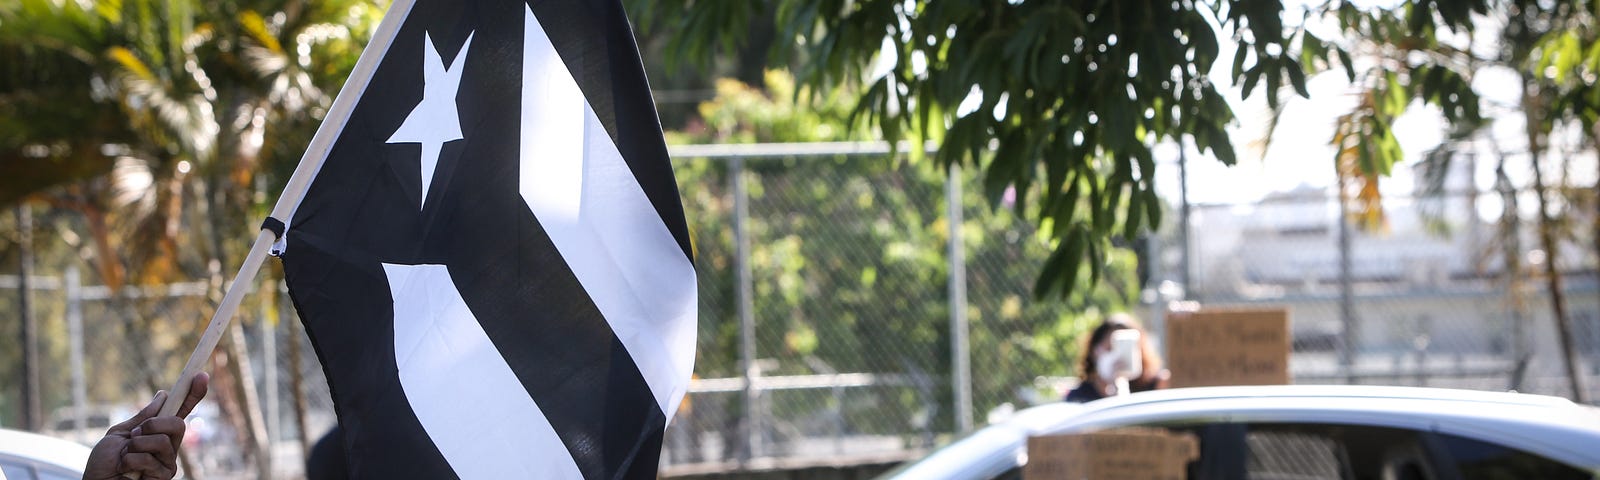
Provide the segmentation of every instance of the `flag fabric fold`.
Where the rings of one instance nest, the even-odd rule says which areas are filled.
[[[377,66],[363,91],[340,94],[359,96],[288,225],[283,263],[290,293],[321,360],[342,426],[349,467],[354,478],[655,478],[664,428],[687,390],[695,345],[696,283],[686,226],[658,120],[629,25],[617,0],[418,0],[397,2],[388,15],[405,15]]]

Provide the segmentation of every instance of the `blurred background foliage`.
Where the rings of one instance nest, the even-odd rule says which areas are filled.
[[[1034,192],[1014,207],[1044,227],[1056,246],[1035,287],[1040,296],[1072,292],[1078,271],[1104,265],[1114,235],[1130,240],[1160,222],[1161,204],[1154,191],[1155,162],[1150,150],[1159,143],[1184,142],[1230,166],[1238,159],[1229,130],[1237,120],[1222,90],[1235,87],[1247,99],[1259,93],[1273,113],[1266,137],[1269,142],[1286,97],[1307,95],[1306,78],[1324,72],[1343,73],[1360,93],[1358,105],[1338,122],[1336,166],[1350,201],[1349,213],[1361,226],[1379,230],[1383,224],[1378,183],[1404,156],[1392,131],[1393,120],[1415,106],[1438,110],[1461,138],[1485,124],[1471,82],[1479,69],[1498,66],[1525,72],[1531,88],[1560,101],[1527,109],[1538,117],[1532,136],[1568,119],[1591,125],[1597,98],[1591,68],[1600,58],[1594,46],[1594,2],[1586,0],[1408,0],[1375,6],[1340,0],[1293,2],[1270,0],[1027,1],[985,0],[759,0],[746,2],[625,0],[645,37],[661,37],[666,65],[689,71],[733,71],[723,59],[766,58],[770,64],[793,68],[800,83],[822,93],[852,88],[852,117],[865,119],[887,140],[935,141],[940,165],[970,164],[983,169],[983,190],[992,202],[1009,191]],[[1478,24],[1506,29],[1508,42],[1474,48]]]
[[[8,206],[39,207],[48,212],[35,226],[31,251],[37,258],[76,257],[85,267],[84,283],[113,288],[198,281],[210,284],[209,305],[220,300],[223,271],[235,267],[249,238],[295,164],[382,15],[387,4],[363,0],[157,1],[16,0],[0,3],[0,145],[0,201]],[[88,384],[118,387],[113,395],[129,395],[128,387],[166,388],[194,343],[202,318],[166,318],[170,304],[115,300],[114,316],[126,320],[96,333],[122,332],[133,350],[89,352],[93,364],[129,368],[91,368]],[[213,363],[217,398],[255,453],[266,448],[252,383],[232,380],[251,377],[247,358],[231,340]],[[7,348],[0,383],[21,386],[18,349]],[[64,365],[64,352],[54,348],[40,355],[44,365]],[[10,241],[6,253],[14,258],[23,251]],[[235,322],[233,339],[242,339],[241,322]],[[123,402],[97,395],[94,401]],[[14,222],[7,234],[17,239]]]

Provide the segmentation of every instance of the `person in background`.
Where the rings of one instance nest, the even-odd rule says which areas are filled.
[[[1166,388],[1170,374],[1163,366],[1162,359],[1137,321],[1131,316],[1121,312],[1110,316],[1092,332],[1082,356],[1080,384],[1066,395],[1065,401],[1076,403],[1087,402],[1119,394],[1116,390],[1115,372],[1128,369],[1126,365],[1119,365],[1113,357],[1113,333],[1120,330],[1132,330],[1138,333],[1138,356],[1142,363],[1138,377],[1128,379],[1129,393]]]
[[[209,376],[200,372],[191,382],[190,387],[175,416],[157,416],[168,396],[166,391],[159,391],[149,404],[131,418],[108,429],[105,436],[93,446],[84,470],[83,480],[120,480],[124,478],[170,480],[177,474],[177,454],[186,430],[185,418],[207,393]]]

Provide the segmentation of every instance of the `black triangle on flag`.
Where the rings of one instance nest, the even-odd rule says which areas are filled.
[[[315,174],[297,207],[290,205],[281,255],[291,296],[323,364],[340,422],[350,472],[354,478],[655,478],[664,428],[687,391],[695,346],[696,284],[686,226],[657,116],[633,37],[618,0],[401,0],[396,2],[353,75],[306,156]]]

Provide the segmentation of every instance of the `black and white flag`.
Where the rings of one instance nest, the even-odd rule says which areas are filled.
[[[290,292],[323,363],[342,427],[351,472],[355,478],[655,478],[664,428],[686,392],[695,354],[696,283],[686,226],[658,120],[631,30],[617,0],[400,0],[388,14],[402,18],[374,40],[375,69],[356,72],[342,97],[357,95],[347,117],[334,110],[320,136],[332,145],[288,225],[282,257]]]

